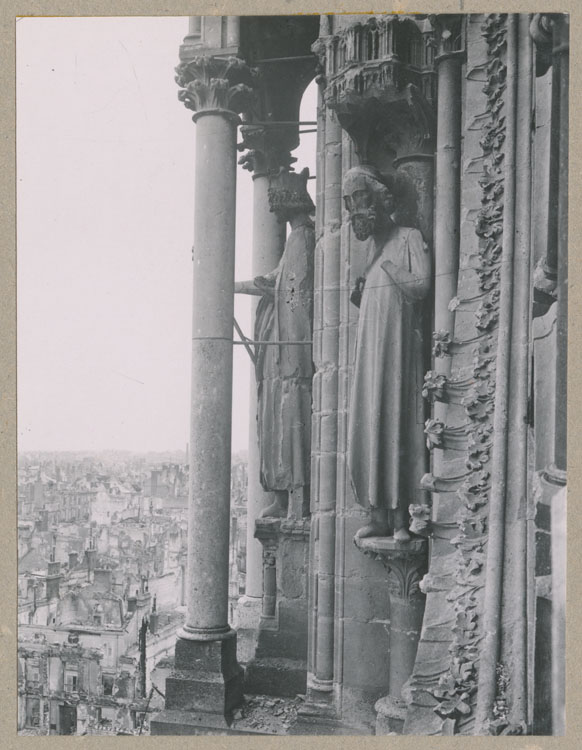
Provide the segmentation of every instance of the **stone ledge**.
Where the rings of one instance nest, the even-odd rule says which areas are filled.
[[[269,734],[248,728],[242,729],[230,728],[224,719],[216,714],[209,714],[202,712],[197,712],[174,710],[165,710],[153,717],[150,722],[150,733],[157,736],[186,735],[243,735],[247,734],[258,735]]]
[[[294,697],[298,694],[305,694],[307,683],[307,666],[305,661],[281,658],[258,658],[248,663],[245,673],[245,683],[244,687],[245,693],[263,694],[286,697]]]
[[[281,518],[276,518],[267,517],[263,518],[257,518],[255,521],[255,530],[254,537],[260,540],[264,538],[267,539],[277,536],[281,525]]]
[[[354,541],[357,547],[365,553],[376,554],[386,557],[398,558],[416,556],[425,553],[428,547],[427,539],[413,538],[405,542],[396,540],[392,537],[368,537],[362,539],[356,538]]]

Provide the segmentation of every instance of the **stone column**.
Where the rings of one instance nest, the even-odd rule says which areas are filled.
[[[432,17],[438,52],[436,59],[438,87],[435,193],[434,252],[435,290],[433,331],[447,331],[453,335],[455,313],[449,309],[449,304],[457,292],[459,257],[460,224],[461,99],[463,52],[455,49],[460,33],[462,16],[446,14]],[[440,376],[451,377],[451,357],[435,357],[434,370]],[[433,418],[446,422],[447,404],[435,399],[433,410]],[[439,477],[442,472],[442,450],[435,450],[433,454],[433,473]],[[438,494],[433,494],[433,505],[438,507]]]
[[[236,169],[235,148],[236,120],[232,113],[210,110],[197,113],[197,158],[193,298],[192,362],[192,402],[190,440],[190,477],[188,565],[189,585],[186,622],[183,635],[209,637],[227,632],[228,540],[230,493],[231,392],[232,388],[232,342]]]
[[[228,625],[228,601],[232,372],[236,175],[236,130],[239,119],[237,114],[248,101],[248,69],[236,58],[195,57],[177,67],[177,81],[182,88],[179,97],[189,109],[196,110],[192,120],[197,124],[195,230],[193,257],[192,399],[191,404],[187,611],[184,626],[179,630],[175,654],[175,672],[166,680],[166,712],[153,723],[153,733],[175,734],[177,722],[183,735],[228,728],[234,708],[242,701],[243,673],[236,660],[236,633]]]
[[[364,553],[381,561],[387,570],[390,601],[390,643],[389,694],[377,702],[375,707],[377,712],[376,735],[385,735],[391,733],[402,733],[407,704],[403,697],[402,692],[406,682],[412,675],[421,630],[425,604],[425,596],[420,589],[419,585],[423,576],[427,571],[427,553],[428,541],[419,539],[414,539],[405,543],[396,541],[391,537],[377,537],[357,540],[357,545]]]
[[[316,653],[314,671],[309,690],[312,700],[330,700],[333,685],[334,645],[335,546],[337,459],[338,358],[339,350],[340,254],[341,233],[342,131],[335,113],[327,112],[325,124],[325,191],[324,195],[326,224],[323,244],[322,283],[322,333],[319,354],[316,364],[321,398],[315,433],[318,437],[317,456],[319,475],[319,490],[317,500],[318,538],[317,598]]]
[[[556,467],[559,471],[565,472],[567,467],[567,409],[567,378],[568,270],[568,209],[569,107],[569,16],[561,13],[554,24],[554,44],[553,48],[554,66],[559,67],[559,99],[560,103],[559,122],[559,193],[557,211],[557,261],[558,265],[557,296],[558,303],[557,318],[558,352],[556,364],[556,426],[554,459]]]
[[[262,547],[262,558],[263,576],[261,626],[268,627],[276,624],[277,605],[277,579],[276,558],[279,541],[280,519],[266,518],[260,520],[256,527],[255,537]]]
[[[567,356],[568,298],[568,155],[569,143],[568,124],[569,102],[569,16],[561,13],[554,25],[554,43],[553,47],[554,65],[559,67],[560,99],[559,168],[558,228],[557,333],[555,439],[553,474],[566,482],[567,460]],[[552,499],[552,580],[553,592],[552,635],[552,730],[554,735],[565,735],[565,688],[566,666],[565,654],[566,558],[566,491],[565,487]]]
[[[566,481],[567,334],[568,218],[568,16],[564,14],[535,14],[529,30],[536,46],[536,72],[542,76],[551,65],[552,73],[549,148],[547,234],[546,251],[534,272],[534,314],[533,328],[534,342],[534,386],[535,472],[533,480],[533,500],[535,511],[535,635],[533,721],[534,733],[564,734],[565,655],[564,642],[565,565]]]

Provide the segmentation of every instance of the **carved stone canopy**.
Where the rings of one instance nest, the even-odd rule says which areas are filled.
[[[391,63],[385,62],[362,70],[353,67],[344,77],[341,83],[333,84],[327,95],[327,105],[335,111],[342,126],[353,139],[358,156],[363,163],[372,163],[383,171],[388,168],[393,160],[417,154],[432,154],[434,150],[434,136],[437,128],[434,111],[418,88],[411,83],[400,90],[394,80],[394,69]]]
[[[430,42],[432,38],[432,29],[426,21],[422,21],[422,30],[417,21],[396,15],[388,15],[370,18],[366,23],[358,22],[341,29],[337,34],[322,38],[314,46],[326,71],[323,81],[325,103],[335,112],[342,126],[354,141],[361,162],[373,164],[383,172],[387,171],[394,159],[412,155],[433,153],[436,122],[432,104],[435,99],[434,49]]]

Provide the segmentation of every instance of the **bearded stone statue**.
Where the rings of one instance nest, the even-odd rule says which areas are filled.
[[[431,288],[431,256],[419,230],[398,225],[394,219],[395,208],[394,181],[370,167],[360,166],[349,170],[343,179],[343,195],[355,236],[362,241],[371,237],[370,254],[364,276],[358,279],[351,301],[360,308],[348,427],[348,463],[352,486],[357,502],[370,510],[370,522],[356,533],[357,538],[393,535],[397,541],[410,540],[408,507],[419,490],[420,479],[425,470],[424,406],[421,392],[425,367],[423,361],[423,302]]]

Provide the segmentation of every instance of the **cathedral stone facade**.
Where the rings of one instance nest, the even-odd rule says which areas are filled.
[[[180,99],[193,114],[197,135],[187,616],[176,642],[174,670],[166,681],[165,710],[152,721],[152,734],[239,734],[259,731],[243,721],[249,695],[302,697],[288,734],[455,735],[564,734],[568,155],[568,15],[560,14],[383,15],[192,17],[176,71]],[[228,579],[233,303],[235,292],[257,295],[255,338],[245,341],[258,373],[251,406],[246,592],[228,623]],[[253,280],[234,283],[235,176],[237,159],[253,174]],[[314,78],[318,84],[316,201],[308,199],[305,171],[292,167],[300,130],[299,104],[307,86]]]

